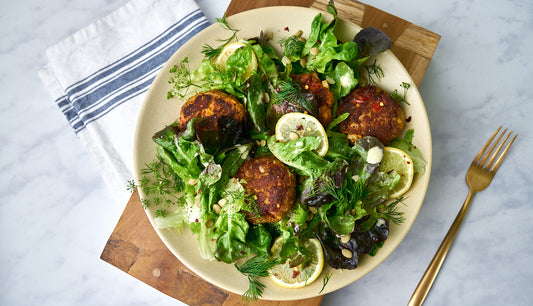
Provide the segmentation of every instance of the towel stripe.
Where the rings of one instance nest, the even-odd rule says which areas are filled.
[[[147,91],[159,71],[174,52],[192,37],[209,25],[208,21],[200,10],[196,10],[185,18],[167,29],[150,41],[121,59],[99,70],[82,80],[68,87],[65,95],[57,99],[56,103],[72,126],[76,134],[82,130],[90,123],[102,117],[121,104]]]

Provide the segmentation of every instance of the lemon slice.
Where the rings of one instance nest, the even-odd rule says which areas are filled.
[[[275,128],[276,139],[283,142],[286,142],[297,139],[301,137],[312,136],[318,136],[320,139],[320,143],[315,152],[320,156],[325,156],[328,150],[328,139],[324,128],[317,118],[307,114],[301,113],[293,112],[283,115],[277,122]]]
[[[319,241],[315,238],[311,238],[304,243],[304,247],[311,253],[312,259],[311,264],[302,268],[301,265],[291,268],[289,264],[289,260],[281,264],[276,265],[269,270],[270,278],[277,284],[286,288],[300,288],[310,284],[318,278],[322,271],[324,264],[324,257],[322,248]],[[273,245],[271,251],[273,256],[278,255],[282,248],[282,244],[283,240],[278,236]]]
[[[217,58],[215,62],[216,66],[220,68],[223,72],[226,68],[226,63],[229,57],[237,51],[237,50],[247,48],[251,49],[250,45],[240,42],[234,42],[225,46]],[[246,69],[245,73],[243,74],[243,78],[248,78],[252,73],[252,72],[257,70],[257,59],[254,52],[250,49],[252,57],[249,64]]]
[[[396,198],[402,195],[409,190],[413,180],[414,174],[414,169],[413,162],[409,156],[403,151],[399,149],[392,147],[385,147],[384,155],[378,170],[387,173],[394,170],[401,176],[400,181],[396,185],[392,191],[390,198]]]

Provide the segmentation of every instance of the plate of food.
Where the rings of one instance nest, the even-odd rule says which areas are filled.
[[[270,7],[252,10],[221,19],[192,38],[171,57],[154,81],[141,108],[135,135],[134,156],[135,182],[150,222],[163,242],[179,260],[204,279],[221,288],[252,299],[291,300],[308,298],[334,291],[359,279],[377,266],[395,250],[410,229],[424,200],[430,177],[432,152],[430,126],[424,105],[416,86],[406,70],[390,50],[390,41],[385,34],[374,28],[363,29],[338,17],[334,6],[330,5],[327,12],[301,7]]]

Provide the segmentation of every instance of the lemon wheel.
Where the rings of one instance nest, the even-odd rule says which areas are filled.
[[[289,259],[286,261],[271,268],[269,271],[270,278],[277,284],[286,288],[300,288],[310,284],[316,280],[320,275],[323,269],[324,263],[324,257],[322,248],[319,241],[314,238],[312,238],[305,241],[304,246],[311,254],[311,263],[304,267],[300,265],[295,267],[290,267]],[[278,237],[274,243],[271,250],[273,256],[278,255],[282,248],[283,244],[281,237]]]
[[[400,181],[396,185],[392,191],[390,198],[397,198],[407,192],[411,186],[413,180],[414,174],[414,168],[412,159],[403,151],[399,149],[392,147],[385,147],[384,155],[378,170],[386,173],[394,171],[400,175]]]
[[[297,139],[301,137],[312,136],[316,136],[320,138],[320,143],[315,152],[320,156],[325,156],[329,147],[326,132],[324,128],[317,118],[307,114],[295,112],[284,114],[277,122],[275,128],[276,139],[283,142],[286,142]]]

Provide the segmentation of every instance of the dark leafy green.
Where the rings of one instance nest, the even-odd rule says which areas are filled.
[[[373,27],[368,27],[363,29],[357,33],[353,40],[357,44],[358,52],[358,58],[366,58],[372,55],[382,52],[391,48],[392,44],[391,40],[385,33],[378,29]]]

